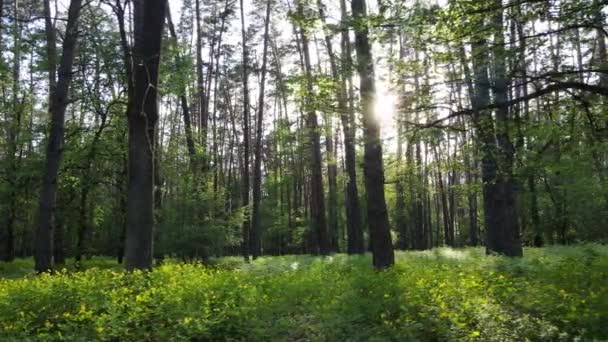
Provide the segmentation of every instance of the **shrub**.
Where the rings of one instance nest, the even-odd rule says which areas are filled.
[[[337,255],[324,258],[305,256],[263,257],[247,265],[237,258],[217,259],[211,267],[167,261],[150,272],[125,273],[108,267],[112,262],[101,259],[90,261],[95,267],[79,272],[63,271],[53,275],[28,276],[0,280],[0,340],[5,341],[98,341],[308,340],[315,341],[459,340],[505,341],[510,340],[608,340],[608,248],[597,244],[577,247],[555,247],[525,250],[525,258],[517,259],[483,255],[482,249],[439,249],[431,251],[398,253],[396,267],[379,273],[371,269],[369,257]],[[18,261],[20,268],[32,261]],[[3,263],[1,270],[12,269]]]

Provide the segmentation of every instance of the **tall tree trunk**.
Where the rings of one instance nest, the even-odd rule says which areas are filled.
[[[338,219],[337,196],[337,156],[333,139],[333,113],[326,114],[326,139],[327,161],[328,187],[329,192],[328,197],[328,203],[329,233],[331,237],[331,250],[337,253],[339,248],[338,239]],[[324,40],[329,59],[331,75],[334,80],[339,86],[337,95],[338,107],[341,118],[343,117],[343,127],[345,123],[344,120],[348,121],[345,83],[341,80],[335,55],[332,46],[331,37],[325,25],[325,7],[321,0],[317,0],[317,4],[319,11],[319,15],[324,26]],[[346,122],[347,127],[349,122]]]
[[[17,174],[19,166],[17,155],[20,137],[21,125],[23,110],[23,105],[19,98],[21,90],[20,86],[21,56],[21,25],[19,21],[19,2],[14,0],[13,7],[14,16],[13,23],[13,68],[12,72],[13,76],[12,83],[12,117],[7,114],[6,117],[8,123],[7,134],[7,162],[6,177],[9,187],[7,202],[8,211],[4,214],[6,217],[6,231],[4,251],[2,258],[5,261],[12,261],[15,256],[15,233],[14,231],[17,214],[17,191],[19,187]]]
[[[68,92],[72,77],[72,68],[75,50],[77,42],[79,17],[82,5],[82,0],[71,0],[68,12],[68,19],[65,36],[63,42],[62,55],[58,73],[59,77],[55,84],[55,69],[54,58],[50,55],[55,53],[55,38],[54,29],[51,24],[49,0],[45,0],[45,8],[47,28],[47,52],[49,56],[50,104],[49,112],[51,116],[50,133],[47,145],[47,150],[43,175],[43,179],[39,203],[39,211],[38,226],[35,239],[35,268],[38,273],[52,270],[53,264],[53,236],[52,232],[53,222],[53,211],[55,207],[57,187],[57,177],[63,153],[64,125],[66,109],[69,101]]]
[[[250,178],[249,167],[249,143],[250,135],[249,122],[250,118],[249,105],[249,96],[248,79],[249,75],[248,64],[247,37],[246,33],[245,18],[243,0],[240,0],[241,31],[242,41],[242,72],[243,94],[243,156],[242,179],[242,205],[245,210],[244,220],[242,226],[242,246],[241,251],[244,258],[247,262],[249,259],[249,240],[250,222],[249,211]]]
[[[134,102],[134,88],[133,67],[131,58],[132,52],[129,43],[125,26],[125,10],[123,6],[122,0],[115,0],[115,4],[113,10],[116,16],[118,25],[121,45],[123,56],[123,64],[126,71],[127,99],[127,103],[125,112],[128,118],[132,110]],[[127,182],[129,170],[128,154],[122,155],[122,172],[118,175],[117,188],[120,194],[119,206],[120,210],[120,230],[117,251],[117,263],[122,264],[125,254],[128,219],[128,187],[123,183]]]
[[[252,225],[250,239],[250,251],[254,260],[261,255],[261,219],[260,214],[262,170],[261,171],[262,155],[262,147],[263,127],[265,87],[267,68],[267,59],[269,39],[269,28],[271,9],[271,0],[267,0],[264,33],[263,51],[260,82],[256,131],[255,158],[254,166],[253,189],[253,200]]]
[[[365,148],[364,159],[364,171],[367,200],[369,228],[373,255],[373,263],[375,268],[380,269],[386,268],[394,264],[394,254],[384,192],[384,176],[382,156],[382,143],[380,139],[380,124],[375,116],[373,104],[375,95],[374,65],[368,35],[368,30],[365,24],[367,13],[365,0],[351,0],[352,14],[357,23],[355,33],[355,43],[357,58],[357,68],[360,79],[360,86],[361,104],[363,119]]]
[[[407,94],[405,84],[401,88],[398,110],[395,120],[397,127],[397,179],[395,187],[396,197],[395,219],[397,231],[399,233],[398,248],[402,250],[406,250],[412,245],[411,232],[408,231],[408,217],[405,200],[405,187],[404,183],[406,178],[410,178],[408,172],[404,166],[403,153],[404,136],[406,132],[405,125],[405,121],[407,121],[406,112],[408,109],[411,101]],[[399,46],[399,59],[405,59],[406,55],[403,30],[399,30],[398,42]],[[409,157],[408,153],[410,145],[408,141],[408,149],[406,152],[406,158]],[[408,165],[412,160],[406,160],[405,164]]]
[[[477,153],[478,145],[475,140],[475,132],[473,131],[474,127],[470,127],[472,132],[470,136],[471,144],[471,150],[464,158],[464,164],[466,172],[466,181],[468,186],[469,228],[470,241],[471,245],[476,246],[479,244],[477,205],[477,194],[473,186],[477,178],[475,170],[478,170]],[[476,94],[473,85],[473,80],[472,75],[466,56],[464,45],[459,46],[459,56],[462,66],[462,71],[466,88],[466,92],[474,109],[475,110],[474,101]],[[475,115],[473,119],[475,123]],[[467,138],[465,135],[465,142]]]
[[[342,74],[340,78],[340,96],[338,97],[340,114],[344,138],[344,149],[346,170],[348,177],[346,196],[347,238],[347,253],[352,254],[361,254],[365,252],[362,222],[361,223],[359,196],[356,173],[356,151],[355,147],[356,141],[356,126],[353,106],[349,106],[348,101],[349,96],[347,93],[347,79],[351,79],[352,57],[349,31],[345,25],[341,31],[341,46]],[[340,0],[342,26],[346,24],[348,18],[345,0]]]
[[[488,106],[490,102],[490,82],[488,76],[487,60],[488,56],[486,42],[483,40],[473,42],[472,50],[474,90],[474,94],[471,100],[472,106],[474,110],[473,119],[480,142],[481,158],[485,228],[486,232],[500,224],[499,219],[497,216],[498,204],[495,198],[498,167],[496,159],[497,147],[494,132],[494,124],[490,111],[478,109]]]
[[[494,156],[498,159],[498,172],[493,193],[495,205],[499,206],[497,214],[499,218],[494,224],[487,227],[486,247],[488,252],[494,252],[511,256],[521,256],[523,253],[520,238],[516,193],[515,189],[516,185],[513,177],[514,147],[509,136],[509,111],[507,106],[501,104],[508,102],[508,87],[507,72],[505,63],[506,53],[504,46],[505,42],[503,31],[503,13],[500,9],[494,16],[492,24],[495,31],[494,36],[493,64],[495,77],[493,90],[494,101],[498,108],[495,113],[496,119],[496,138],[498,146],[498,154]],[[502,5],[501,0],[496,0],[496,6]]]
[[[326,255],[330,253],[330,238],[328,233],[325,209],[325,204],[322,171],[322,162],[319,127],[313,101],[314,95],[314,86],[312,76],[312,69],[310,60],[309,43],[307,28],[300,27],[301,42],[302,46],[304,61],[304,71],[306,78],[306,96],[305,100],[306,124],[310,140],[311,164],[311,199],[312,231],[316,237],[319,254]],[[298,13],[303,17],[305,16],[302,2],[298,2]]]
[[[165,17],[166,0],[133,0],[134,24],[133,71],[134,93],[134,101],[128,116],[129,130],[129,176],[127,204],[127,223],[125,257],[127,270],[140,269],[148,269],[152,268],[153,248],[154,213],[155,199],[154,191],[155,185],[155,149],[156,127],[158,116],[157,90],[162,36]]]

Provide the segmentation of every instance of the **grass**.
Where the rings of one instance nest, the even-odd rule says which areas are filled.
[[[110,259],[93,259],[84,263],[84,272],[65,271],[55,275],[32,276],[30,272],[32,260],[19,260],[11,264],[0,264],[0,274],[12,277],[0,280],[0,341],[98,341],[206,341],[213,340],[284,341],[395,341],[412,340],[499,341],[530,340],[608,340],[608,246],[590,244],[574,247],[551,247],[539,249],[525,249],[525,258],[515,259],[484,255],[482,249],[440,249],[422,252],[397,252],[397,266],[387,271],[376,272],[371,269],[369,256],[337,255],[325,258],[306,256],[263,257],[247,265],[238,257],[219,258],[209,267],[167,261],[152,272],[127,274],[120,271]]]

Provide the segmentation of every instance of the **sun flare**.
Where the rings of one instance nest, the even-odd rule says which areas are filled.
[[[397,97],[393,94],[388,92],[378,92],[375,99],[374,104],[374,109],[375,115],[380,124],[382,128],[386,128],[392,126],[393,124],[397,101]]]

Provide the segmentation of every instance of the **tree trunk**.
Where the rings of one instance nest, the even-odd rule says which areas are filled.
[[[19,187],[17,174],[19,166],[17,155],[23,110],[23,105],[19,99],[20,90],[21,52],[21,25],[18,19],[19,12],[18,1],[14,1],[13,6],[15,19],[13,21],[13,33],[14,45],[13,49],[12,110],[12,118],[7,112],[6,119],[8,124],[7,132],[6,179],[9,186],[8,195],[6,201],[8,209],[5,214],[6,218],[6,234],[4,237],[0,236],[5,239],[4,253],[2,256],[2,260],[9,262],[15,259],[15,234],[14,229],[17,216],[17,196]]]
[[[207,134],[208,118],[204,115],[205,101],[205,94],[203,74],[202,45],[202,31],[201,26],[203,21],[202,20],[200,12],[200,0],[195,0],[196,36],[196,62],[197,84],[198,113],[199,129],[200,138],[203,155],[206,153],[206,144]],[[203,160],[203,165],[207,162]]]
[[[508,87],[505,60],[506,52],[504,46],[505,41],[503,33],[503,14],[501,10],[494,15],[492,25],[495,30],[494,38],[493,63],[495,79],[493,88],[494,100],[498,107],[495,113],[496,119],[496,138],[498,146],[498,154],[494,155],[498,158],[498,172],[493,193],[495,204],[498,208],[498,219],[495,224],[487,227],[486,249],[488,253],[497,253],[509,256],[521,256],[523,253],[520,239],[519,220],[515,187],[516,185],[513,176],[514,148],[509,136],[509,114],[508,107],[500,104],[508,102]],[[496,5],[502,5],[501,0],[496,0]]]
[[[62,55],[58,73],[59,77],[55,83],[55,66],[50,55],[55,53],[55,39],[54,28],[50,27],[50,5],[48,0],[45,0],[45,8],[47,27],[47,51],[49,55],[50,105],[49,111],[51,116],[50,133],[48,141],[39,206],[39,213],[38,226],[35,239],[35,268],[38,273],[52,270],[53,264],[53,236],[52,232],[53,222],[53,212],[55,207],[57,187],[57,177],[63,153],[63,142],[65,113],[69,101],[68,92],[72,77],[72,68],[78,33],[78,22],[82,4],[82,0],[71,0],[68,12],[68,19],[65,36],[63,42]]]
[[[394,254],[384,192],[384,176],[382,156],[382,143],[380,139],[380,125],[375,116],[373,105],[375,94],[374,64],[371,51],[371,46],[368,39],[368,29],[363,23],[367,15],[365,0],[351,0],[352,14],[358,23],[355,33],[355,42],[357,58],[357,68],[360,79],[360,92],[364,131],[365,150],[364,155],[364,174],[367,198],[368,217],[374,268],[379,269],[386,268],[394,264]]]
[[[264,35],[263,50],[259,96],[256,129],[255,159],[254,166],[253,189],[253,200],[252,223],[250,239],[250,251],[254,260],[261,255],[261,219],[260,214],[262,170],[261,172],[262,154],[263,127],[265,87],[267,68],[267,60],[269,37],[269,28],[271,9],[271,0],[267,0],[266,9],[266,14],[264,30]]]
[[[453,247],[454,245],[453,236],[451,235],[450,222],[450,217],[448,203],[448,199],[447,192],[444,185],[443,173],[441,170],[440,156],[437,151],[437,147],[433,145],[433,150],[437,163],[437,182],[439,194],[441,202],[442,215],[444,228],[444,241],[447,246]],[[439,236],[436,238],[439,240]]]
[[[250,229],[249,204],[250,183],[249,164],[249,143],[250,135],[249,122],[250,118],[249,107],[249,99],[248,78],[249,76],[248,63],[247,38],[246,33],[244,9],[243,0],[240,0],[241,29],[242,41],[242,72],[243,94],[243,151],[242,186],[241,190],[242,198],[242,205],[245,210],[244,219],[242,226],[242,246],[241,251],[245,261],[249,260],[249,234]]]
[[[326,115],[326,139],[327,161],[328,187],[329,192],[328,199],[329,233],[331,237],[331,250],[337,253],[339,248],[338,239],[338,220],[337,197],[337,156],[333,140],[333,121],[332,117],[333,113]],[[332,46],[331,37],[325,25],[325,7],[321,0],[317,0],[317,4],[319,11],[319,15],[324,26],[324,40],[330,64],[330,69],[332,77],[339,86],[337,94],[338,110],[342,119],[342,123],[346,130],[349,128],[348,121],[345,84],[341,79]]]
[[[152,269],[153,250],[154,210],[155,202],[154,190],[155,186],[155,150],[156,126],[158,118],[157,90],[161,48],[162,33],[165,20],[166,0],[134,0],[134,19],[133,78],[134,85],[133,104],[128,116],[129,128],[129,178],[127,200],[127,221],[125,254],[127,270],[140,269]]]
[[[395,221],[397,230],[399,234],[398,248],[405,251],[408,247],[408,230],[404,196],[405,198],[405,191],[403,181],[404,174],[403,159],[403,124],[399,117],[396,122],[397,126],[397,171],[397,180],[395,188],[396,192],[396,217]]]
[[[360,214],[361,210],[359,200],[359,196],[356,173],[356,151],[355,147],[356,139],[356,125],[354,117],[354,107],[348,105],[347,80],[351,78],[352,56],[348,27],[343,27],[341,38],[342,75],[340,79],[340,96],[338,97],[341,123],[343,128],[344,142],[345,165],[348,178],[346,197],[347,237],[347,253],[352,254],[361,254],[365,252],[364,243],[363,231]],[[345,0],[340,0],[341,14],[341,21],[345,24],[348,18]]]
[[[311,199],[312,231],[316,237],[316,241],[318,245],[318,252],[322,255],[326,255],[330,253],[330,239],[327,228],[322,171],[322,162],[319,127],[313,101],[314,91],[310,58],[308,33],[306,32],[306,28],[300,28],[301,39],[304,61],[304,71],[306,78],[306,96],[305,100],[306,120],[306,126],[310,140],[311,164]],[[298,12],[303,18],[304,14],[303,5],[300,1],[298,4]]]

